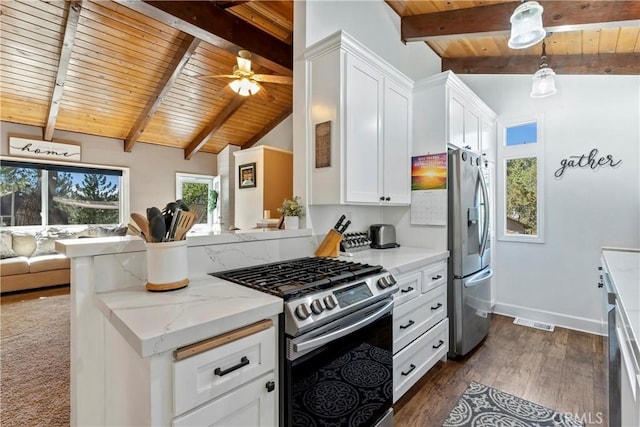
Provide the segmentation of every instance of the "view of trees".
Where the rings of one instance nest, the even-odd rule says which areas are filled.
[[[507,160],[506,187],[506,217],[520,224],[524,230],[524,234],[537,234],[537,159],[533,157]],[[516,230],[507,228],[507,232],[521,232]]]
[[[31,167],[15,167],[3,165],[0,169],[0,209],[3,225],[23,226],[43,224],[42,211],[42,192],[47,190],[48,225],[83,224],[110,224],[119,222],[119,187],[107,175],[92,173],[74,173],[51,170],[46,171]],[[43,187],[45,176],[47,185]]]
[[[183,182],[182,187],[182,200],[189,208],[192,211],[197,215],[197,223],[207,223],[207,210],[209,202],[209,192],[207,183]]]

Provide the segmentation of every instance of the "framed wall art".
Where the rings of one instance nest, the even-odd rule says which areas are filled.
[[[255,162],[251,163],[245,164],[239,166],[239,175],[238,179],[240,189],[256,187],[256,163]]]

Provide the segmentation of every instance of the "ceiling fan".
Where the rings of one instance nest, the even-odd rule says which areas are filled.
[[[226,79],[233,79],[229,84],[230,88],[235,92],[242,96],[249,96],[258,93],[262,87],[260,83],[264,82],[280,84],[292,84],[292,77],[286,76],[259,74],[255,74],[251,69],[251,61],[252,53],[246,50],[239,50],[237,58],[237,64],[233,68],[233,74],[223,75],[210,75],[201,77],[208,77]]]

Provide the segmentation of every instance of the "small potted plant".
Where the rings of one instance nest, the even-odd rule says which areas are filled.
[[[303,215],[304,209],[300,202],[300,196],[294,196],[292,200],[286,199],[284,200],[281,207],[277,209],[280,214],[284,215],[284,219],[285,229],[295,229],[299,228],[299,217]]]

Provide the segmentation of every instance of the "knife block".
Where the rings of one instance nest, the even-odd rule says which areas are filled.
[[[342,234],[334,229],[330,229],[322,242],[317,249],[315,253],[316,256],[327,257],[338,257],[340,250],[340,243],[342,239]]]

